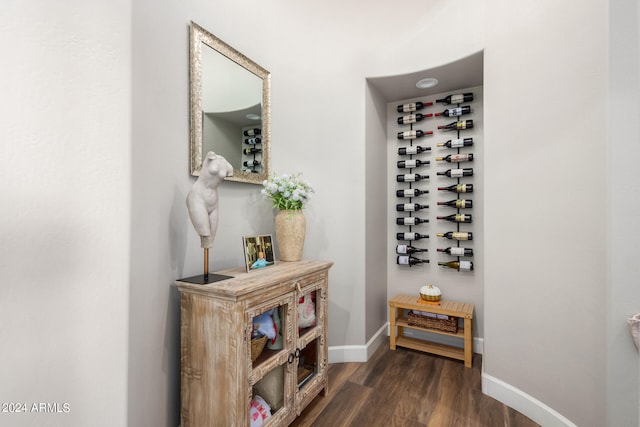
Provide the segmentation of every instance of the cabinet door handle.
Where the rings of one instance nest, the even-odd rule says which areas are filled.
[[[301,352],[302,351],[298,348],[296,348],[295,352],[289,354],[287,361],[288,364],[292,364],[295,359],[300,358]]]
[[[297,290],[299,294],[302,294],[302,290],[301,289],[299,281],[298,283],[297,281],[295,285]]]

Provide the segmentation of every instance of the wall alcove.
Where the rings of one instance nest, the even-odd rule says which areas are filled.
[[[446,298],[472,303],[476,306],[474,351],[482,354],[483,290],[482,248],[483,242],[482,205],[483,93],[483,52],[478,52],[459,60],[424,70],[398,75],[367,78],[365,163],[366,177],[366,234],[368,242],[376,242],[366,246],[366,338],[368,342],[385,339],[387,318],[386,301],[399,293],[417,294],[419,288],[429,282],[440,286]],[[397,119],[407,113],[398,113],[395,108],[401,104],[420,101],[433,101],[446,95],[460,92],[474,92],[473,113],[460,118],[474,119],[473,139],[475,143],[471,151],[475,157],[473,163],[466,167],[473,167],[475,192],[469,196],[473,197],[474,271],[464,275],[456,271],[446,271],[437,265],[437,261],[450,261],[435,250],[452,246],[453,242],[436,237],[436,233],[443,232],[447,226],[434,216],[454,213],[437,206],[437,202],[457,198],[455,193],[437,194],[436,187],[447,182],[435,173],[456,166],[434,159],[453,153],[435,146],[453,138],[462,138],[468,135],[438,131],[437,126],[456,121],[456,117],[429,118],[413,124],[413,129],[433,130],[433,135],[414,140],[416,145],[431,147],[431,151],[415,157],[430,161],[430,165],[414,171],[429,175],[428,185],[434,189],[422,199],[413,202],[428,204],[430,221],[418,232],[430,235],[429,239],[413,242],[414,246],[428,248],[429,264],[409,268],[396,264],[396,241],[396,232],[401,231],[396,223],[396,204],[406,202],[396,197],[396,174],[405,173],[397,168],[399,142],[396,137],[397,132],[405,130],[397,123]],[[425,114],[439,113],[451,106],[436,103],[418,112]],[[415,83],[427,77],[438,79],[438,85],[425,89],[418,88]],[[439,337],[429,337],[448,344],[457,345],[457,341]]]

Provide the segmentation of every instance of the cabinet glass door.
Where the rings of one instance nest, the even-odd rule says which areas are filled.
[[[317,375],[320,364],[318,356],[319,339],[315,339],[299,351],[298,355],[297,366],[296,376],[297,374],[297,385],[299,391]]]
[[[326,307],[326,288],[320,284],[313,284],[302,289],[296,293],[297,313],[296,319],[297,337],[295,349],[297,394],[297,401],[302,401],[309,392],[323,386],[322,380],[324,376],[320,375],[326,367],[326,345],[324,341],[324,331],[326,327],[326,314],[323,308]]]
[[[247,340],[251,342],[249,346],[250,358],[249,380],[250,386],[250,409],[249,418],[251,426],[274,425],[280,424],[291,412],[292,399],[289,386],[292,370],[288,362],[292,346],[292,337],[285,332],[291,330],[293,299],[291,295],[284,298],[264,304],[247,312]]]
[[[287,409],[291,402],[287,402],[285,390],[286,386],[287,372],[286,364],[281,364],[272,369],[268,373],[252,386],[249,418],[251,426],[274,425],[280,424],[283,419],[291,412]]]
[[[251,351],[252,369],[255,369],[268,362],[283,352],[286,345],[286,334],[282,332],[286,330],[290,310],[289,305],[285,303],[254,314],[251,318]]]

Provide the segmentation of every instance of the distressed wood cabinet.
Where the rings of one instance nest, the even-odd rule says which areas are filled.
[[[217,273],[234,277],[207,285],[199,285],[177,281],[181,304],[181,427],[236,426],[250,426],[250,403],[257,393],[270,405],[272,416],[263,424],[267,427],[289,425],[319,392],[328,393],[327,360],[327,311],[328,271],[333,262],[303,260],[294,262],[280,262],[276,266],[247,273],[244,269],[226,270]],[[272,310],[276,310],[281,320],[282,349],[265,348],[256,360],[251,359],[251,343],[254,318]],[[303,297],[315,300],[315,313],[298,313],[304,306],[299,304]],[[305,319],[315,316],[314,325],[299,324],[299,317]]]

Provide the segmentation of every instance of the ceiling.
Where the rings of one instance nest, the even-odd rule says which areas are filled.
[[[402,100],[453,91],[469,87],[483,85],[483,52],[479,52],[460,60],[427,70],[420,71],[402,75],[368,78],[367,81],[381,93],[387,102]],[[436,78],[440,83],[434,87],[425,89],[416,88],[416,84],[419,80],[428,77]]]
[[[246,116],[252,114],[261,117],[262,112],[261,103],[257,104],[247,108],[235,111],[213,112],[204,112],[209,116],[218,118],[234,124],[235,125],[240,127],[261,125],[261,119],[251,119]]]

